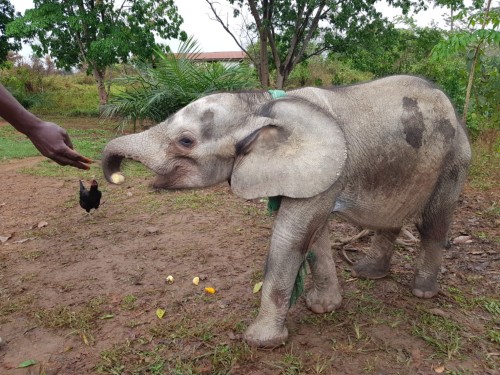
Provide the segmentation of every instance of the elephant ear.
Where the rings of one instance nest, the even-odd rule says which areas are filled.
[[[261,111],[257,120],[262,125],[239,141],[236,146],[236,159],[231,178],[231,188],[235,194],[247,199],[279,195],[294,198],[305,198],[314,196],[328,189],[339,178],[344,166],[347,154],[344,134],[333,116],[319,107],[307,101],[291,97],[286,97],[268,103]]]

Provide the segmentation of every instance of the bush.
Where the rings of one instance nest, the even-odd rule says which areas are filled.
[[[368,72],[362,72],[350,67],[348,63],[337,60],[333,55],[326,59],[320,56],[313,57],[306,62],[300,64],[293,70],[287,82],[287,89],[291,89],[299,87],[310,86],[314,86],[321,87],[325,85],[346,85],[369,80],[373,78],[373,74]]]

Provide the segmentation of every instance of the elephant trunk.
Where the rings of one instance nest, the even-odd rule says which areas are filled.
[[[107,144],[103,152],[102,166],[105,178],[109,182],[116,184],[123,182],[124,178],[120,171],[121,162],[125,158],[132,159],[140,162],[149,168],[155,171],[157,164],[153,158],[153,150],[154,148],[149,136],[149,131],[145,131],[145,132],[123,136],[112,140]]]

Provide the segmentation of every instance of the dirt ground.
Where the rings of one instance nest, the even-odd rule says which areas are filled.
[[[285,346],[272,350],[255,350],[241,342],[241,334],[257,313],[261,293],[253,293],[253,285],[261,280],[272,222],[266,213],[264,200],[245,201],[232,195],[227,186],[195,191],[152,192],[145,177],[132,177],[122,186],[111,186],[98,177],[103,193],[103,205],[90,217],[78,205],[78,178],[41,177],[23,173],[22,169],[40,163],[41,157],[0,163],[0,322],[0,374],[270,374],[500,374],[500,326],[500,248],[499,189],[484,191],[467,187],[459,204],[450,235],[453,245],[446,251],[441,276],[442,292],[433,300],[421,300],[411,295],[410,284],[417,245],[399,246],[394,256],[391,276],[375,281],[357,280],[349,275],[350,266],[338,249],[334,248],[344,300],[340,309],[332,314],[316,315],[306,309],[303,296],[290,310],[287,321],[290,337]],[[357,233],[359,229],[332,217],[330,221],[332,244]],[[356,261],[370,244],[367,236],[344,247],[346,255]],[[215,287],[215,295],[204,293],[204,287]],[[191,281],[196,275],[202,279],[197,287]],[[165,310],[162,320],[157,315],[157,309]],[[165,282],[168,275],[175,277],[172,284]]]

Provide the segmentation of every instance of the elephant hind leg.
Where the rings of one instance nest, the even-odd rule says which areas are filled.
[[[395,229],[385,230],[377,230],[374,236],[369,250],[365,257],[353,265],[352,275],[355,277],[371,279],[377,279],[385,277],[389,273],[390,267],[390,263],[394,249],[394,243],[401,229],[400,227]]]
[[[466,177],[467,160],[463,160],[455,163],[449,163],[446,169],[440,177],[432,194],[424,210],[420,221],[417,225],[421,238],[421,252],[416,266],[413,283],[413,294],[422,298],[430,298],[436,295],[439,290],[437,279],[441,266],[443,252],[447,243],[448,232],[451,224],[452,216]]]
[[[443,178],[439,180],[434,192],[426,206],[422,215],[421,221],[417,224],[417,228],[420,233],[421,241],[421,251],[416,265],[413,283],[413,294],[422,298],[431,298],[439,292],[439,287],[437,279],[441,266],[443,252],[447,243],[447,237],[451,222],[453,212],[460,193],[465,173],[464,176],[459,175],[453,183]]]
[[[445,211],[438,211],[431,214],[425,214],[421,224],[417,225],[421,239],[421,251],[416,266],[414,276],[412,293],[416,296],[422,298],[433,298],[439,291],[439,287],[437,279],[441,266],[443,251],[446,245],[448,231],[451,219],[451,211],[449,214],[446,209]]]
[[[342,298],[337,277],[335,264],[332,253],[329,237],[329,233],[328,222],[326,222],[310,249],[310,254],[308,257],[308,261],[312,276],[313,281],[313,285],[307,294],[306,299],[306,303],[309,309],[316,313],[324,313],[333,311],[341,305]]]

